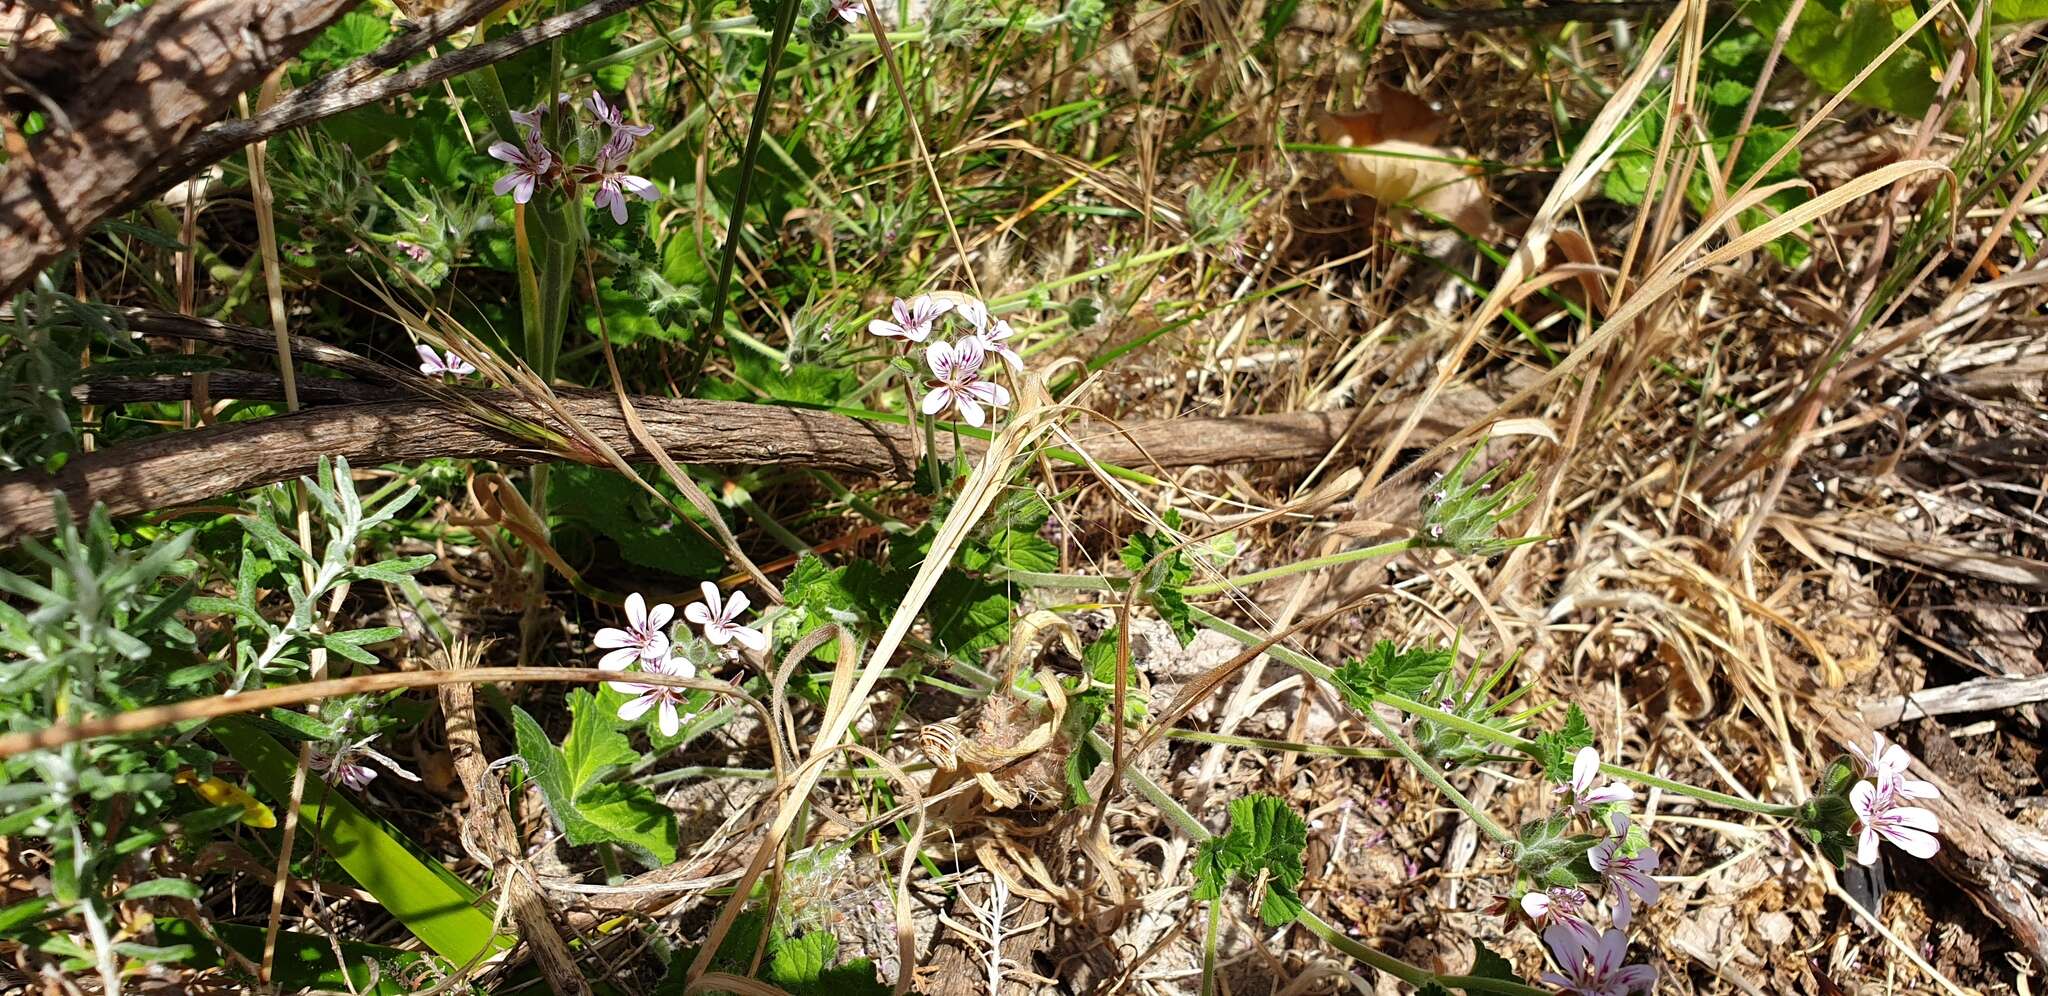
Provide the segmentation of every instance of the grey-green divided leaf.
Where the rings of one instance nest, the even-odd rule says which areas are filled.
[[[550,742],[540,724],[522,709],[514,708],[515,736],[519,752],[545,801],[572,844],[614,843],[627,849],[650,867],[675,861],[679,833],[674,814],[645,787],[602,781],[607,775],[640,758],[623,733],[613,726],[589,691],[578,689],[568,696],[573,727],[560,748]]]

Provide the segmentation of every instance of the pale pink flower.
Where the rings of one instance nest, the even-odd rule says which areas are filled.
[[[610,106],[599,93],[592,92],[585,105],[599,122],[609,127],[612,133],[607,145],[622,141],[622,150],[629,151],[637,140],[651,133],[654,127],[647,125],[635,125],[626,123],[623,117],[623,109]]]
[[[1005,407],[1011,402],[1007,388],[982,378],[981,372],[985,359],[984,348],[980,340],[970,337],[953,344],[935,340],[927,348],[927,362],[935,378],[927,383],[931,389],[923,398],[921,409],[925,415],[936,415],[949,407],[956,408],[962,420],[975,427],[981,427],[986,419],[982,406]]]
[[[1024,365],[1022,356],[1007,342],[1014,336],[1014,331],[1006,320],[995,319],[977,332],[974,337],[980,341],[986,352],[998,355],[1014,370],[1021,371]]]
[[[515,123],[527,128],[537,141],[539,131],[543,126],[550,114],[555,111],[569,108],[573,102],[568,93],[558,93],[554,102],[550,103],[544,100],[531,111],[513,111],[508,115]]]
[[[1939,798],[1939,790],[1929,781],[1907,777],[1913,759],[1902,745],[1891,743],[1880,733],[1873,733],[1871,750],[1867,753],[1854,744],[1848,744],[1848,750],[1862,762],[1865,775],[1876,783],[1879,792],[1906,798]]]
[[[1928,859],[1939,851],[1939,825],[1936,815],[1925,808],[1898,805],[1899,795],[1883,790],[1869,782],[1860,782],[1851,789],[1850,802],[1859,818],[1857,861],[1867,866],[1877,862],[1880,837],[1913,857]]]
[[[514,170],[497,180],[493,187],[494,194],[501,196],[510,193],[518,204],[524,204],[530,201],[537,183],[551,173],[554,167],[554,155],[542,145],[538,131],[529,129],[524,148],[502,140],[494,143],[488,149],[489,155],[512,165]]]
[[[434,350],[425,344],[416,344],[417,355],[422,359],[419,368],[425,376],[439,376],[444,375],[457,378],[475,373],[477,369],[452,350],[448,351],[443,355],[437,355]]]
[[[664,659],[670,651],[670,640],[665,630],[675,614],[674,608],[666,603],[655,605],[650,612],[642,595],[636,592],[629,595],[625,602],[628,627],[624,629],[608,627],[598,630],[593,639],[598,648],[611,651],[600,660],[600,668],[607,670],[622,670],[634,661],[655,662]]]
[[[1627,839],[1630,823],[1626,814],[1619,814],[1614,833],[1588,851],[1588,860],[1593,869],[1602,874],[1614,904],[1614,923],[1625,930],[1631,920],[1634,902],[1638,900],[1644,908],[1654,904],[1661,896],[1661,886],[1652,876],[1661,860],[1658,848],[1645,848],[1633,855],[1623,854],[1621,850]]]
[[[832,14],[849,24],[858,23],[864,18],[865,8],[862,0],[832,0],[830,7]]]
[[[431,253],[426,247],[404,240],[395,239],[393,243],[394,247],[416,262],[424,263],[430,259]]]
[[[891,338],[901,338],[921,344],[930,336],[935,322],[954,307],[953,302],[927,295],[920,295],[907,301],[900,298],[893,300],[890,320],[877,319],[869,321],[868,330],[871,334]]]
[[[1612,782],[1596,788],[1594,783],[1600,774],[1600,759],[1596,749],[1590,746],[1581,749],[1575,757],[1571,777],[1567,783],[1556,787],[1556,793],[1569,795],[1570,812],[1583,813],[1593,806],[1632,800],[1634,796],[1632,789],[1622,783]]]
[[[1622,930],[1609,928],[1592,942],[1585,941],[1576,933],[1561,924],[1544,930],[1544,940],[1561,972],[1543,972],[1542,981],[1578,996],[1621,996],[1633,992],[1651,992],[1655,985],[1658,973],[1652,965],[1626,965],[1627,942]]]
[[[1591,904],[1591,898],[1580,889],[1569,887],[1553,887],[1546,890],[1533,890],[1522,895],[1520,904],[1524,912],[1538,928],[1561,926],[1579,934],[1585,944],[1591,946],[1597,939],[1597,932],[1581,912]]]
[[[629,681],[607,681],[608,685],[616,691],[636,697],[619,707],[618,718],[626,722],[636,722],[652,709],[658,707],[657,726],[664,737],[674,737],[679,730],[684,716],[677,709],[688,697],[690,688]],[[696,666],[687,659],[679,656],[666,656],[660,659],[641,662],[641,671],[645,673],[687,678],[696,677]]]
[[[624,225],[628,216],[626,195],[630,194],[650,202],[659,198],[659,188],[652,182],[642,177],[627,173],[623,156],[616,158],[602,154],[592,175],[597,189],[592,198],[592,206],[602,210],[608,208],[615,223]]]
[[[701,583],[704,601],[691,603],[685,610],[685,618],[702,627],[705,639],[714,645],[722,647],[736,639],[742,646],[757,652],[765,652],[770,645],[768,637],[760,631],[740,625],[735,621],[750,605],[748,596],[742,591],[735,591],[728,597],[722,598],[717,585],[709,581]]]
[[[331,784],[338,784],[355,791],[362,791],[379,773],[373,768],[356,760],[358,756],[373,760],[396,776],[412,782],[421,782],[420,777],[405,770],[389,757],[369,746],[377,737],[373,735],[344,746],[333,755],[317,749],[309,751],[309,765]]]
[[[963,296],[954,305],[954,313],[973,328],[978,335],[986,331],[990,323],[990,313],[986,304],[977,298]]]

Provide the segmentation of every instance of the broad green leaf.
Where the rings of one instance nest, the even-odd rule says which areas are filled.
[[[1474,963],[1469,974],[1474,977],[1494,979],[1521,983],[1521,978],[1516,974],[1512,963],[1482,942],[1474,939],[1475,952]]]
[[[313,990],[361,993],[365,996],[404,996],[415,990],[404,981],[412,977],[429,957],[419,952],[342,940],[338,943],[345,963],[337,964],[334,938],[282,930],[276,937],[273,981],[279,990],[289,992]],[[234,967],[210,939],[187,920],[160,919],[155,922],[158,935],[190,947],[195,952],[183,962],[190,967],[218,969],[232,973]],[[210,927],[220,940],[252,961],[263,960],[266,936],[263,927],[216,921]]]
[[[2048,19],[2048,0],[1993,0],[1991,11],[1991,22],[1995,25],[2023,23]]]
[[[971,578],[958,571],[948,570],[941,575],[926,604],[925,614],[932,628],[934,643],[954,657],[964,659],[983,650],[1000,645],[1008,638],[1013,602],[1007,586]]]
[[[1335,677],[1347,702],[1360,711],[1367,709],[1375,697],[1384,692],[1411,698],[1426,692],[1438,677],[1448,670],[1454,659],[1452,651],[1439,647],[1414,647],[1402,650],[1390,641],[1382,640],[1377,643],[1365,659],[1352,659],[1337,670]]]
[[[1173,629],[1180,643],[1185,646],[1194,639],[1195,629],[1182,591],[1192,576],[1194,568],[1188,563],[1186,549],[1174,549],[1170,555],[1166,553],[1176,543],[1168,537],[1156,534],[1134,534],[1120,551],[1120,559],[1133,574],[1145,598]],[[1177,510],[1168,509],[1163,519],[1170,530],[1179,531],[1181,518]],[[1157,559],[1157,565],[1147,569]]]
[[[373,51],[391,36],[391,27],[387,19],[365,11],[351,11],[329,27],[303,49],[292,70],[293,79],[304,82]]]
[[[569,695],[572,729],[559,748],[551,743],[537,721],[522,709],[514,708],[515,736],[519,752],[545,801],[573,845],[612,843],[628,848],[642,863],[654,866],[674,861],[679,835],[674,814],[645,787],[601,781],[611,773],[639,759],[624,733],[617,729],[590,692],[580,688]]]
[[[1815,0],[1804,5],[1783,52],[1811,81],[1835,93],[1842,90],[1916,19],[1915,6],[1886,0]],[[1930,28],[1922,28],[1922,36],[1907,43],[1850,95],[1856,100],[1910,119],[1924,114],[1936,91],[1938,63],[1930,57],[1929,48],[1940,44]],[[1764,36],[1772,37],[1791,11],[1792,0],[1755,0],[1744,9]]]
[[[1194,869],[1196,885],[1190,895],[1196,899],[1213,899],[1221,896],[1226,879],[1234,876],[1250,883],[1265,878],[1266,891],[1258,906],[1262,921],[1272,927],[1294,922],[1303,908],[1297,889],[1306,872],[1301,860],[1307,834],[1306,822],[1279,797],[1260,794],[1234,800],[1230,806],[1231,824],[1229,833],[1204,842],[1197,854]]]
[[[675,510],[656,502],[646,492],[609,469],[564,464],[554,467],[549,478],[550,507],[557,519],[580,524],[616,544],[619,555],[627,562],[683,578],[701,578],[722,572],[725,557],[687,523],[677,521]]]
[[[432,950],[461,965],[512,945],[515,938],[491,934],[492,917],[483,910],[480,895],[439,864],[424,861],[381,821],[368,815],[322,780],[307,779],[302,795],[301,826],[313,828],[324,850],[389,912]],[[247,770],[258,785],[279,804],[289,799],[298,757],[242,717],[214,719],[208,729]]]

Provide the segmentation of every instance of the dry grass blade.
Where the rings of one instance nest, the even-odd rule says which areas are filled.
[[[898,607],[870,653],[869,660],[836,711],[825,714],[807,760],[793,773],[779,811],[732,899],[725,904],[689,971],[693,987],[708,970],[712,957],[738,917],[753,884],[775,855],[823,771],[823,761],[846,745],[840,743],[865,708],[874,689],[943,574],[983,514],[993,505],[1017,464],[1038,438],[1050,431],[1058,411],[1046,398],[1043,384],[1035,376],[1020,383],[1018,403],[963,487]],[[905,991],[911,977],[907,969],[899,975],[897,992]]]
[[[1665,53],[1672,47],[1692,7],[1701,5],[1702,0],[1687,0],[1679,5],[1641,50],[1634,70],[1613,92],[1584,135],[1525,232],[1522,241],[1476,313],[1467,321],[1457,342],[1438,360],[1437,371],[1419,401],[1390,437],[1361,484],[1361,491],[1371,490],[1384,478],[1431,404],[1455,382],[1467,354],[1486,328],[1508,307],[1508,292],[1541,269],[1552,231],[1561,223],[1568,208],[1584,196],[1609,162],[1622,149],[1623,126],[1631,114],[1637,98],[1655,78]],[[1449,448],[1450,440],[1432,449],[1432,457]],[[1510,410],[1505,404],[1495,414]]]

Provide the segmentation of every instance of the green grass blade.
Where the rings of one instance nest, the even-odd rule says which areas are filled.
[[[512,945],[516,937],[492,934],[492,917],[481,908],[478,893],[439,864],[423,861],[381,820],[367,814],[316,777],[307,779],[302,797],[301,818],[317,835],[322,847],[366,890],[432,950],[460,965]],[[298,756],[242,717],[214,720],[209,730],[250,773],[256,784],[280,807],[288,799]]]

